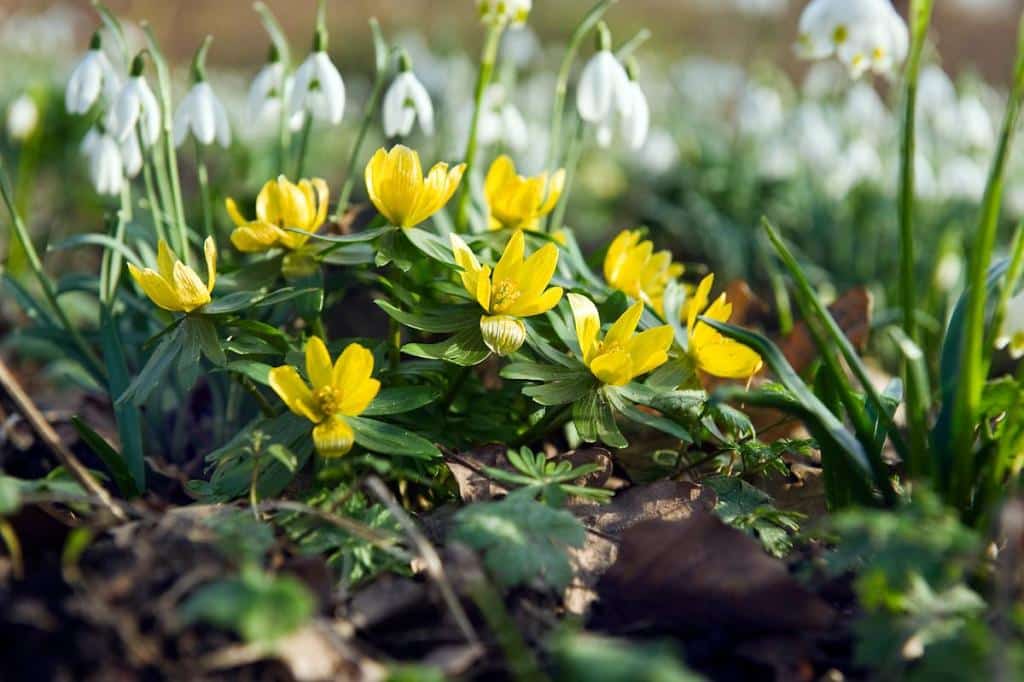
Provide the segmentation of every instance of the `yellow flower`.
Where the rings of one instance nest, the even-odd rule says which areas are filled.
[[[216,279],[217,252],[215,242],[211,236],[204,241],[204,250],[207,269],[207,280],[205,285],[196,272],[178,259],[164,240],[160,240],[158,246],[157,270],[147,268],[141,269],[132,264],[128,264],[129,272],[138,285],[157,306],[170,311],[188,313],[209,303]]]
[[[255,220],[248,220],[241,215],[234,200],[229,198],[225,201],[226,209],[236,226],[231,235],[231,242],[242,252],[261,252],[275,247],[293,250],[305,244],[310,236],[288,231],[288,227],[313,233],[325,222],[327,216],[329,192],[326,182],[318,178],[310,180],[304,179],[297,184],[291,183],[283,174],[276,179],[266,182],[257,196]]]
[[[687,307],[687,324],[690,354],[698,368],[709,374],[722,378],[743,379],[751,377],[761,369],[763,363],[759,355],[748,347],[721,334],[706,323],[696,320],[699,314],[719,322],[728,322],[732,312],[732,305],[728,303],[724,291],[709,307],[708,302],[714,278],[714,274],[710,274],[702,280]]]
[[[365,169],[365,181],[369,197],[376,208],[395,227],[409,228],[422,223],[443,207],[449,201],[459,184],[466,166],[462,163],[450,169],[447,163],[436,163],[424,179],[418,152],[403,145],[395,145],[389,152],[381,148],[375,153]]]
[[[638,301],[625,311],[610,328],[603,339],[599,339],[601,323],[597,309],[591,300],[581,295],[571,293],[567,295],[573,314],[576,333],[585,364],[602,383],[617,386],[625,385],[637,377],[658,367],[667,361],[669,348],[673,340],[673,329],[667,325],[655,327],[635,334],[644,306],[643,302]]]
[[[315,448],[323,457],[337,457],[346,454],[354,443],[354,432],[345,418],[359,416],[376,397],[381,383],[371,377],[374,365],[373,355],[369,350],[356,343],[348,345],[333,365],[327,348],[319,337],[311,337],[307,342],[305,350],[307,374],[312,386],[307,385],[294,367],[285,365],[270,369],[269,384],[293,413],[306,418],[315,424],[312,434]]]
[[[466,243],[456,234],[450,234],[450,240],[455,261],[462,269],[460,276],[464,287],[475,299],[487,314],[481,317],[481,329],[485,343],[497,355],[507,355],[521,347],[526,335],[525,327],[519,318],[541,314],[555,307],[561,299],[563,291],[560,287],[547,288],[557,266],[558,248],[550,242],[525,259],[525,239],[522,231],[516,231],[511,237],[492,273],[490,266],[482,266]]]
[[[613,241],[609,247],[604,262],[604,271],[605,279],[611,287],[624,293],[632,298],[642,300],[652,306],[654,310],[663,315],[663,298],[666,285],[683,273],[683,266],[672,262],[672,254],[666,250],[653,253],[653,243],[648,240],[641,240],[641,230],[623,230]]]
[[[547,171],[532,177],[524,177],[517,174],[513,161],[506,155],[501,155],[491,165],[485,180],[484,192],[489,214],[490,229],[507,228],[537,230],[539,218],[551,212],[560,198],[565,182],[565,171],[561,168],[549,177]]]

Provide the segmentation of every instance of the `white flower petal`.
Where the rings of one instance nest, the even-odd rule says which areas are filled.
[[[643,147],[649,131],[650,119],[649,106],[643,91],[634,80],[627,85],[631,94],[631,103],[629,115],[623,118],[623,134],[631,149],[638,150]]]
[[[609,50],[600,50],[584,66],[577,89],[577,109],[582,119],[591,123],[597,123],[605,118],[612,104],[612,98],[616,95],[614,91],[618,82],[617,71],[623,71],[621,66]]]
[[[422,83],[411,73],[409,73],[408,86],[408,95],[411,99],[421,128],[426,135],[431,136],[434,132],[434,109],[429,95]]]
[[[346,101],[346,93],[344,83],[340,74],[325,52],[319,52],[315,54],[316,75],[325,103],[326,121],[334,125],[340,123],[343,117]]]

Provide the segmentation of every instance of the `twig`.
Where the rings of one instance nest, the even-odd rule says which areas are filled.
[[[382,481],[377,476],[370,476],[364,484],[388,509],[406,532],[424,563],[426,571],[436,584],[457,625],[468,642],[474,645],[480,645],[480,640],[456,595],[444,571],[439,555],[408,514],[398,503]]]
[[[22,388],[3,360],[0,358],[0,385],[9,396],[42,441],[56,456],[77,481],[90,493],[99,499],[101,505],[120,521],[126,521],[127,517],[123,510],[115,503],[106,489],[95,479],[91,473],[61,440],[57,433],[41,413],[35,404]]]
[[[407,553],[396,546],[397,538],[387,535],[353,520],[297,502],[278,500],[261,502],[258,506],[258,511],[287,511],[310,515],[339,528],[371,544],[403,561],[409,561],[413,558]]]

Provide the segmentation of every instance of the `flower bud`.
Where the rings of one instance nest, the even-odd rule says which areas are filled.
[[[329,458],[341,457],[350,451],[354,442],[354,431],[343,418],[335,415],[329,417],[314,428],[312,434],[315,447],[317,451],[322,457]]]
[[[526,340],[526,328],[522,321],[514,317],[506,315],[497,315],[495,316],[481,316],[480,327],[484,342],[491,351],[500,356],[506,356],[518,350]]]

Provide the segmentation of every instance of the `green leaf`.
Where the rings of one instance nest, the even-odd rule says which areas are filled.
[[[201,313],[211,315],[233,313],[253,306],[265,297],[264,293],[257,291],[242,291],[232,293],[216,299],[201,309]]]
[[[133,488],[138,492],[145,490],[145,467],[142,434],[141,413],[135,404],[117,402],[114,406],[114,412],[122,447],[125,464],[133,479]],[[103,307],[101,313],[100,343],[107,370],[108,394],[114,399],[123,394],[131,382],[120,334],[109,308]]]
[[[17,479],[1,474],[0,475],[0,517],[13,515],[21,508],[21,488]]]
[[[485,565],[503,587],[508,588],[538,580],[556,590],[565,589],[572,577],[572,569],[566,553],[568,547],[582,547],[585,537],[583,525],[570,512],[555,509],[533,499],[534,490],[524,489],[512,493],[499,502],[484,502],[465,507],[456,514],[455,538],[482,553]]]
[[[374,264],[377,251],[372,245],[364,243],[358,243],[326,251],[319,256],[320,262],[325,264],[345,266]]]
[[[582,440],[588,442],[600,441],[612,447],[621,448],[627,447],[628,443],[619,430],[610,404],[603,388],[597,388],[583,396],[573,404],[573,421]]]
[[[542,363],[523,361],[510,363],[501,369],[500,376],[503,378],[513,380],[553,381],[566,380],[577,377],[580,373],[579,369],[568,368],[561,365],[554,365]]]
[[[140,405],[146,401],[149,396],[162,382],[165,376],[170,370],[182,349],[185,336],[182,331],[185,325],[177,325],[172,332],[165,336],[139,373],[116,402],[117,406],[129,402],[135,405]]]
[[[225,370],[236,372],[250,378],[257,383],[263,385],[269,385],[269,372],[272,368],[270,365],[256,361],[248,360],[238,360],[227,363],[224,367]]]
[[[450,243],[436,235],[421,229],[413,227],[403,229],[402,233],[415,248],[432,259],[447,265],[456,267],[452,255]]]
[[[236,632],[247,642],[270,646],[280,638],[296,630],[312,617],[316,603],[313,596],[302,582],[289,576],[274,576],[248,566],[239,577],[223,579],[200,588],[182,605],[182,617],[186,623],[203,622]]]
[[[214,324],[208,319],[200,317],[190,317],[186,322],[192,326],[203,355],[215,365],[221,367],[225,365],[227,360]]]
[[[596,389],[597,381],[589,371],[575,373],[563,379],[537,385],[530,385],[523,388],[522,392],[536,401],[539,405],[550,406],[562,405],[574,402],[584,396],[588,392]]]
[[[490,356],[491,352],[482,339],[479,326],[471,326],[460,331],[445,341],[431,344],[411,343],[403,346],[402,351],[410,355],[422,358],[444,360],[462,366],[472,366],[481,363]]]
[[[442,455],[434,444],[422,437],[408,430],[389,424],[375,420],[362,417],[345,417],[355,433],[355,439],[357,443],[368,450],[383,454],[398,455],[429,459],[438,458]]]
[[[312,238],[318,241],[328,242],[338,244],[351,244],[367,242],[371,241],[388,232],[394,232],[396,228],[389,226],[385,226],[354,233],[342,235],[311,233],[302,230],[294,229],[288,230],[300,234],[308,235]]]
[[[315,296],[322,295],[322,289],[319,287],[304,287],[300,288],[290,287],[285,287],[261,298],[256,302],[255,307],[260,308],[278,304],[292,300],[310,296]]]
[[[403,311],[385,300],[378,299],[374,302],[390,317],[396,321],[410,328],[432,333],[446,333],[455,332],[476,326],[478,328],[482,312],[476,305],[454,305],[443,308],[423,310],[415,313]]]
[[[387,388],[381,390],[370,405],[362,414],[370,416],[377,416],[397,414],[411,411],[432,403],[442,396],[442,390],[435,386],[407,386],[409,387]]]
[[[139,256],[124,244],[116,239],[104,234],[90,234],[75,235],[49,247],[47,251],[55,251],[68,250],[84,246],[97,246],[111,251],[115,251],[125,257],[131,263],[141,263]]]
[[[693,443],[693,437],[686,428],[669,418],[649,413],[639,409],[614,389],[606,389],[606,393],[611,404],[621,414],[631,421],[657,430],[679,439],[687,443]]]
[[[114,449],[103,437],[98,434],[78,416],[71,416],[71,423],[84,443],[97,455],[104,464],[124,497],[131,498],[139,495],[139,490],[123,456]]]

